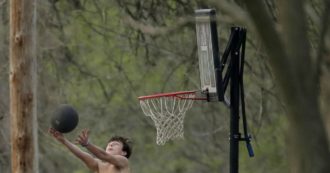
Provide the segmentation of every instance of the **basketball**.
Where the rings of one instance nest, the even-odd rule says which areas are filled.
[[[67,133],[72,131],[73,130],[74,130],[78,123],[79,119],[78,114],[74,108],[72,106],[68,105],[60,105],[55,111],[51,118],[51,124],[54,129],[62,133]]]

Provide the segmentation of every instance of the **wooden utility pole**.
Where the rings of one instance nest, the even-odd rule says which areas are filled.
[[[36,0],[10,0],[10,74],[9,78],[10,82],[10,104],[11,138],[11,165],[12,173],[38,173],[38,158],[37,135],[36,101],[36,73],[37,75],[36,66]]]

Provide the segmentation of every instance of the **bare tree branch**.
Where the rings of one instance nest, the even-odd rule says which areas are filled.
[[[220,10],[220,12],[226,14],[232,18],[232,21],[235,21],[236,24],[242,25],[246,26],[250,30],[254,30],[254,26],[247,12],[239,6],[237,4],[224,0],[209,0],[210,4]]]
[[[183,17],[176,19],[176,24],[175,22],[172,26],[162,27],[157,26],[153,26],[146,24],[144,24],[136,20],[129,16],[126,16],[124,22],[133,28],[140,31],[145,34],[148,34],[153,36],[160,35],[166,35],[170,34],[176,30],[180,28],[193,21],[194,21],[194,18],[192,17]]]
[[[111,93],[108,92],[104,83],[100,77],[94,74],[84,67],[83,67],[77,62],[73,59],[73,55],[72,54],[66,45],[64,45],[64,55],[68,62],[75,66],[76,67],[80,73],[96,79],[105,98],[107,102],[110,102],[112,97],[112,95],[116,92],[112,91]],[[61,16],[59,11],[54,2],[52,5],[53,11],[54,9],[56,16],[58,24],[59,22],[59,26],[58,28],[61,33],[60,36],[61,41],[65,43],[67,38],[63,29],[63,26]]]

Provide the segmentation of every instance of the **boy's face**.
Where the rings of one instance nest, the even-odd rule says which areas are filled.
[[[123,144],[121,142],[117,141],[110,141],[107,146],[106,148],[106,152],[112,155],[123,155],[123,156],[127,153],[122,150],[123,148]]]

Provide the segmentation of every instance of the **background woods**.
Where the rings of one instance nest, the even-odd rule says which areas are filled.
[[[220,48],[222,54],[227,43],[231,26],[246,26],[248,31],[247,38],[245,76],[245,95],[249,128],[254,138],[253,143],[256,156],[250,160],[244,145],[240,144],[240,172],[245,173],[274,173],[291,172],[308,173],[313,172],[322,173],[329,172],[329,164],[330,118],[329,106],[330,100],[330,55],[330,40],[329,27],[330,3],[325,0],[298,1],[300,0],[286,1],[261,0],[252,2],[241,0],[190,0],[118,0],[114,1],[100,0],[44,0],[37,3],[37,39],[36,44],[38,67],[37,105],[39,152],[39,172],[48,172],[79,173],[88,172],[85,167],[47,134],[50,115],[59,104],[66,103],[72,104],[79,111],[80,119],[77,129],[66,136],[73,140],[80,130],[87,127],[91,129],[91,141],[103,147],[110,136],[116,134],[128,136],[134,141],[134,148],[131,162],[134,172],[148,172],[152,173],[169,172],[183,173],[228,172],[229,145],[228,139],[229,129],[229,112],[222,103],[212,103],[196,102],[185,118],[185,140],[172,141],[163,146],[156,146],[155,141],[156,131],[151,120],[143,115],[136,97],[155,93],[199,89],[199,78],[194,17],[194,10],[200,8],[216,8]],[[0,0],[0,88],[0,172],[10,172],[9,80],[9,0]]]

